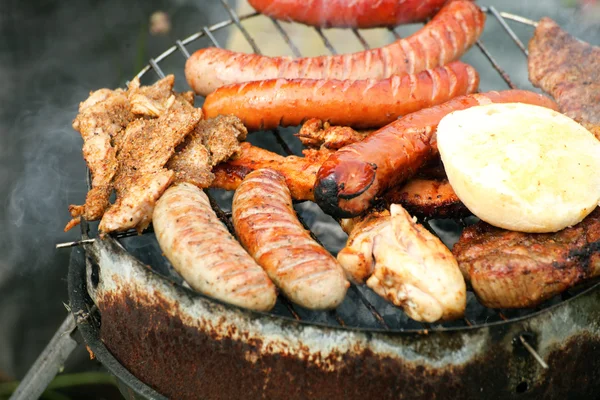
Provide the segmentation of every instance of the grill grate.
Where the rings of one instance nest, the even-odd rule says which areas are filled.
[[[421,323],[407,319],[401,309],[393,307],[396,313],[394,319],[401,322],[391,327],[380,311],[384,307],[392,307],[384,300],[379,298],[369,289],[352,285],[348,292],[355,303],[351,307],[358,307],[359,302],[375,321],[373,327],[385,330],[408,331],[418,330],[422,332],[450,328],[467,328],[499,321],[506,321],[527,315],[573,296],[574,295],[568,291],[534,310],[488,310],[477,302],[473,293],[469,292],[469,299],[467,307],[467,316],[461,320],[440,324]],[[261,54],[256,42],[244,27],[242,21],[261,15],[255,12],[239,16],[225,0],[219,0],[231,18],[208,27],[204,26],[202,30],[182,40],[177,40],[174,45],[155,58],[149,60],[149,64],[138,73],[137,77],[142,78],[151,68],[160,79],[166,75],[158,64],[178,50],[187,60],[190,56],[187,45],[201,38],[208,38],[213,46],[222,47],[212,33],[233,25],[239,30],[255,53]],[[297,320],[307,319],[313,322],[325,322],[344,327],[357,327],[356,323],[346,322],[337,310],[322,312],[312,312],[295,305],[285,298],[281,296],[273,314],[285,314]],[[520,16],[499,11],[492,7],[481,7],[486,13],[492,15],[524,55],[528,54],[525,46],[508,24],[508,20],[531,26],[537,26],[536,22]],[[508,74],[500,66],[480,39],[476,42],[476,46],[494,69],[509,87],[513,89],[517,88]],[[218,216],[232,233],[231,213],[222,209],[212,194],[207,190],[211,204]],[[81,220],[82,240],[61,244],[56,247],[69,247],[94,241],[96,239],[88,237],[89,223]],[[278,21],[271,18],[272,22],[296,57],[300,57],[301,53]],[[273,129],[271,133],[285,155],[295,154],[283,138],[279,129]],[[320,28],[313,28],[331,54],[337,54],[336,49]],[[114,238],[123,239],[126,247],[127,238],[138,236],[135,230],[113,234]],[[370,48],[367,42],[357,29],[350,30],[365,50]],[[440,236],[428,219],[419,221],[433,233]],[[464,219],[456,220],[459,227],[463,228],[468,224]],[[388,28],[397,40],[401,36],[392,28]],[[308,226],[299,213],[297,213],[302,224],[310,231]],[[87,184],[89,190],[91,181],[88,169]],[[478,313],[469,312],[469,308],[478,308]],[[152,225],[144,233],[153,233]],[[312,231],[312,237],[322,244]],[[344,303],[339,307],[345,307]]]

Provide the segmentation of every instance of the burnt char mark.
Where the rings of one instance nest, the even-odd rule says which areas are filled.
[[[152,295],[120,288],[117,293],[106,294],[98,301],[102,317],[101,337],[111,352],[137,377],[170,398],[183,399],[329,399],[427,399],[503,399],[570,399],[587,398],[600,389],[600,343],[597,338],[581,336],[564,344],[560,354],[551,354],[547,360],[551,368],[544,373],[545,382],[537,383],[531,381],[519,387],[527,389],[525,393],[516,393],[514,386],[522,379],[517,371],[511,371],[520,363],[534,363],[527,355],[520,359],[505,346],[509,330],[497,329],[485,351],[466,363],[434,368],[393,357],[375,354],[368,347],[324,357],[304,345],[295,356],[293,348],[284,353],[277,353],[268,347],[261,351],[264,342],[235,327],[229,328],[227,337],[220,337],[204,320],[197,321],[199,327],[187,326],[179,316],[179,307],[156,292]],[[436,346],[460,349],[464,344],[457,334],[446,333],[442,341],[423,340],[423,352],[434,361],[438,350]],[[411,341],[424,339],[416,336]],[[334,366],[327,370],[324,365]]]
[[[340,208],[338,204],[338,194],[340,189],[338,186],[336,178],[333,173],[325,178],[318,180],[314,188],[314,196],[316,202],[324,212],[336,218],[349,218],[354,216],[354,215]]]
[[[588,277],[597,269],[595,268],[600,268],[600,266],[596,266],[592,265],[595,259],[593,256],[597,257],[600,252],[600,241],[590,243],[581,249],[575,249],[570,251],[567,258],[577,260],[577,264],[581,269],[584,275]]]

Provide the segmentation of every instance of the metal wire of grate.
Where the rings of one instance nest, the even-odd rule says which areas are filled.
[[[239,30],[255,53],[262,54],[249,32],[243,26],[242,21],[250,19],[261,14],[255,12],[239,16],[231,6],[224,0],[219,0],[231,18],[208,27],[204,26],[202,30],[182,40],[177,40],[175,44],[158,56],[149,60],[149,64],[138,73],[136,77],[141,78],[151,69],[162,79],[165,75],[159,64],[178,50],[186,59],[191,56],[185,45],[187,45],[203,37],[208,38],[214,47],[222,47],[213,34],[214,32],[233,25]],[[530,26],[537,26],[536,22],[520,16],[504,12],[500,12],[493,7],[481,7],[485,12],[493,16],[522,52],[527,56],[527,51],[524,45],[505,20],[510,20]],[[366,297],[361,288],[352,284],[349,291],[373,317],[380,328],[389,331],[390,327],[375,305]],[[494,69],[512,90],[517,88],[508,74],[500,66],[485,46],[482,40],[477,40],[476,45]],[[206,191],[212,206],[218,216],[232,233],[231,213],[223,210],[211,194]],[[300,51],[277,20],[271,19],[276,29],[281,35],[293,54],[297,57],[301,56]],[[64,243],[56,247],[68,247],[96,240],[88,236],[89,226],[86,221],[82,221],[81,227],[82,233],[82,240],[74,242]],[[286,142],[278,129],[273,129],[271,133],[285,155],[294,155],[293,151]],[[280,301],[294,319],[298,320],[302,319],[301,314],[293,303],[280,295]],[[331,54],[337,54],[335,47],[320,28],[314,28],[325,46]],[[336,309],[325,313],[341,327],[347,327],[346,321],[338,314]],[[358,30],[352,29],[353,34],[365,50],[370,48],[367,42]],[[121,239],[139,235],[134,229],[124,232],[113,234],[114,238]],[[416,323],[416,328],[425,331],[445,326],[435,326],[425,323]],[[464,327],[470,327],[479,324],[466,317],[458,325]],[[434,234],[438,234],[426,219],[420,222]],[[498,310],[494,310],[497,315],[497,319],[504,320],[510,319]],[[401,36],[392,28],[388,28],[396,40]],[[309,227],[298,212],[299,221],[310,231]],[[91,179],[88,169],[87,180],[88,191],[91,187]],[[144,233],[153,232],[151,225]],[[315,234],[311,231],[313,238],[321,243]],[[459,222],[463,227],[467,224],[461,219]],[[562,299],[571,295],[566,292]]]

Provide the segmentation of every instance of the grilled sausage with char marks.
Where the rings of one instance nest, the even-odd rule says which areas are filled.
[[[455,97],[476,92],[479,82],[479,76],[474,68],[462,62],[453,62],[445,66],[408,75],[397,75],[381,80],[374,79],[353,81],[297,79],[293,80],[280,79],[236,84],[223,87],[208,95],[203,106],[203,113],[208,118],[229,114],[237,115],[249,130],[273,129],[279,126],[296,126],[311,118],[316,118],[327,121],[334,125],[350,126],[356,128],[378,128],[395,120],[399,117],[449,100]]]
[[[246,308],[264,311],[270,310],[275,304],[277,295],[275,287],[265,272],[244,250],[217,217],[210,204],[206,194],[196,187],[186,182],[168,189],[157,202],[153,214],[153,224],[158,242],[166,257],[189,285],[200,292],[225,302]]]
[[[273,18],[285,21],[293,21],[316,27],[345,27],[362,29],[380,27],[390,27],[408,23],[421,22],[435,15],[448,0],[382,0],[378,1],[368,0],[312,0],[309,7],[304,0],[249,0],[250,5],[259,12]]]
[[[270,169],[259,169],[247,175],[236,191],[233,199],[232,212],[234,227],[240,242],[264,269],[273,281],[291,301],[309,309],[331,309],[337,307],[343,300],[349,285],[340,266],[332,255],[315,241],[299,221],[292,206],[292,199],[284,177]]]
[[[288,57],[269,57],[256,54],[238,53],[218,48],[205,48],[197,51],[186,61],[185,72],[187,81],[196,93],[205,96],[218,88],[229,84],[282,78],[289,79],[332,79],[345,80],[382,79],[397,74],[413,74],[424,70],[438,67],[459,59],[475,42],[483,31],[485,20],[485,14],[478,6],[469,1],[456,0],[449,3],[423,28],[409,37],[400,39],[384,47],[349,54],[292,59]]]
[[[520,90],[509,90],[501,92],[491,92],[461,96],[440,105],[418,111],[408,115],[380,129],[362,141],[346,146],[332,154],[319,170],[314,190],[315,200],[325,212],[335,217],[347,218],[359,215],[368,209],[379,195],[389,188],[400,184],[415,174],[418,169],[438,154],[435,136],[437,126],[442,118],[454,111],[466,109],[474,106],[493,103],[526,103],[558,110],[556,103],[547,97],[532,92]]]

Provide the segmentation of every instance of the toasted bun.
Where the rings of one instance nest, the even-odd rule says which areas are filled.
[[[511,230],[526,232],[554,232],[577,224],[600,203],[600,142],[590,132],[568,117],[549,109],[537,106],[516,104],[493,104],[475,107],[452,113],[441,120],[437,132],[438,148],[451,185],[460,199],[473,214],[492,225]]]

